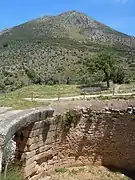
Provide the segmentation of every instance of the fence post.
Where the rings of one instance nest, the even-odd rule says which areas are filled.
[[[2,169],[2,163],[3,151],[1,147],[0,148],[0,175],[1,177]]]
[[[34,99],[34,92],[32,90],[32,102]]]
[[[115,87],[113,87],[113,97],[115,94]]]

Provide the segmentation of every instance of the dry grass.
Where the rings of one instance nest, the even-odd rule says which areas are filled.
[[[27,109],[35,107],[44,106],[48,106],[49,104],[49,102],[45,101],[46,102],[42,102],[30,101],[24,100],[24,98],[45,98],[58,97],[58,93],[60,97],[65,96],[72,96],[80,94],[80,92],[79,87],[78,89],[76,85],[69,85],[71,86],[65,85],[59,85],[61,86],[56,85],[52,86],[38,85],[32,85],[34,86],[30,86],[22,88],[10,93],[0,94],[0,105],[1,107],[5,106],[7,107],[11,107],[14,109]]]
[[[38,107],[42,106],[46,106],[45,107],[49,105],[49,101],[48,103],[47,101],[43,102],[29,101],[25,100],[21,97],[16,95],[17,94],[8,94],[4,95],[0,95],[0,107],[12,107],[12,109],[26,109]]]
[[[6,175],[6,177],[4,177],[4,173],[2,173],[1,177],[0,175],[0,180],[24,180],[24,179],[21,175],[19,171],[19,169],[15,168],[13,169],[9,169]]]
[[[119,89],[119,93],[122,93],[133,92],[131,93],[135,92],[135,82],[131,82],[130,84],[122,84]]]
[[[89,167],[83,166],[85,167],[81,167],[67,168],[69,169],[64,168],[60,168],[56,169],[54,173],[46,177],[41,179],[42,180],[128,180],[129,178],[122,174],[118,172],[112,172],[110,171],[106,168],[101,166],[97,167],[93,166]]]
[[[10,93],[11,94],[14,96],[18,96],[24,98],[32,98],[30,97],[39,98],[54,98],[58,97],[58,95],[61,97],[65,97],[79,95],[81,91],[80,90],[76,85],[51,85],[53,86],[45,85],[34,85],[30,86],[24,87],[15,91]]]

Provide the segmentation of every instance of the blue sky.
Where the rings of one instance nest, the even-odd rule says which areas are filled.
[[[35,18],[45,15],[54,15],[70,10],[75,10],[83,12],[94,18],[94,19],[99,21],[112,27],[122,32],[135,36],[135,0],[0,0],[0,30],[14,26]]]

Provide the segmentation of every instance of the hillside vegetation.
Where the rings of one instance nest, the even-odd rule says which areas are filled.
[[[0,33],[0,79],[1,77],[0,86],[1,91],[12,91],[23,86],[33,84],[44,84],[48,85],[59,84],[91,84],[100,82],[105,80],[104,73],[100,70],[98,70],[94,73],[88,70],[84,62],[87,59],[94,55],[103,51],[117,55],[117,57],[128,73],[125,79],[134,79],[135,77],[135,38],[116,31],[96,21],[84,14],[74,11],[70,11],[56,16],[45,16],[6,30]]]

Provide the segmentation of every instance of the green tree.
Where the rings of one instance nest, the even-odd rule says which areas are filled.
[[[107,83],[107,88],[110,88],[110,82],[109,82],[111,78],[111,73],[113,70],[113,69],[117,62],[117,58],[112,54],[107,52],[101,52],[103,53],[99,53],[96,57],[95,61],[96,65],[96,68],[103,71],[105,76],[105,79]]]
[[[0,91],[4,91],[6,87],[3,79],[1,79],[0,84]]]
[[[107,82],[107,88],[110,88],[110,84],[111,74],[113,70],[115,65],[116,65],[118,61],[117,62],[117,57],[115,56],[111,53],[106,52],[102,52],[98,54],[97,55],[92,57],[93,58],[87,59],[85,63],[89,71],[94,72],[92,73],[96,72],[101,71],[104,73],[106,82]]]
[[[113,83],[117,83],[120,84],[124,83],[126,74],[123,64],[118,64],[114,66],[111,73],[111,78],[113,81]]]
[[[28,68],[30,69],[25,69],[27,75],[31,82],[35,84],[40,84],[41,83],[41,79],[39,73],[35,71],[35,70],[31,68],[32,69]]]

